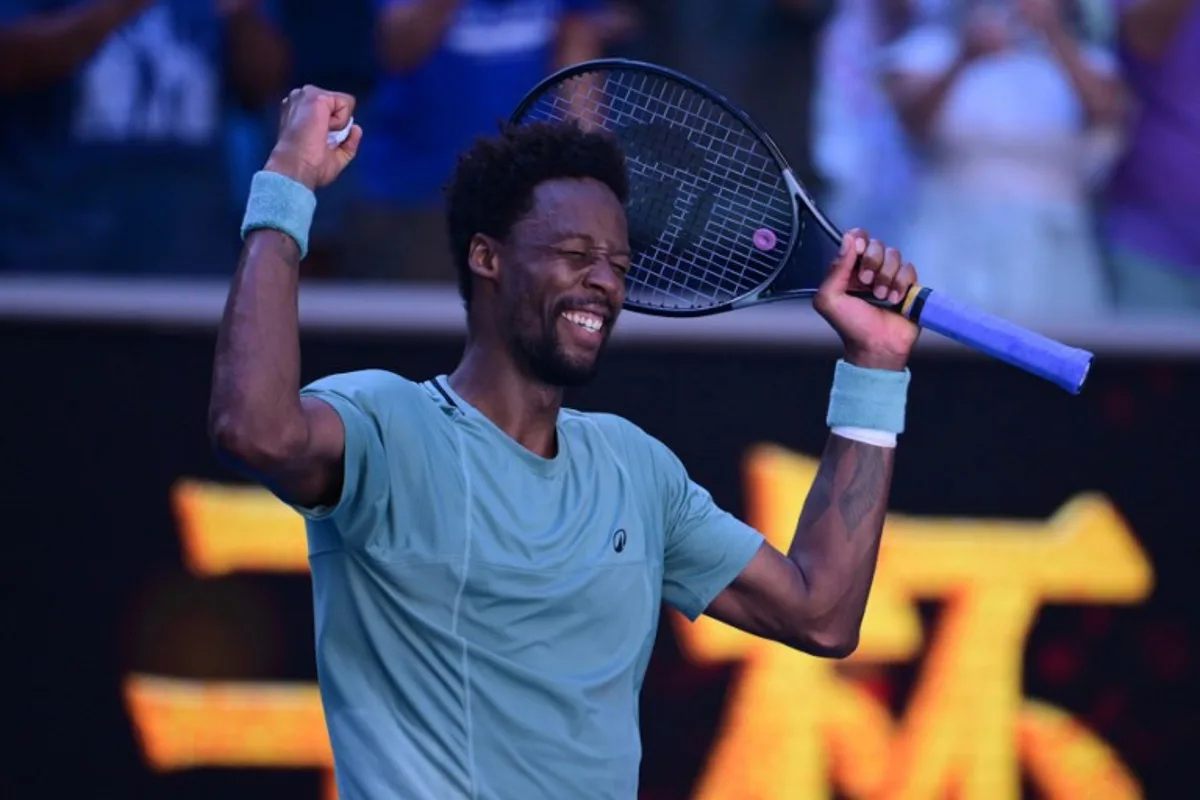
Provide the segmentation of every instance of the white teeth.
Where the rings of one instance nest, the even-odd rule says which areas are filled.
[[[570,311],[564,312],[562,316],[571,322],[593,332],[598,332],[603,326],[603,320],[599,317],[593,314],[585,312]]]

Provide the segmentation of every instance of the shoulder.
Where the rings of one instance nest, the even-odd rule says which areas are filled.
[[[582,430],[591,431],[615,442],[624,443],[647,435],[640,427],[623,417],[612,413],[583,411],[564,408],[562,412],[564,421],[568,425],[577,427]]]
[[[601,437],[614,449],[630,468],[647,468],[659,470],[665,467],[675,467],[679,461],[666,444],[631,421],[616,414],[601,412],[585,412],[568,410],[564,412],[568,424],[576,425]]]
[[[418,386],[415,382],[395,373],[379,369],[367,369],[328,375],[311,382],[302,391],[307,392],[329,392],[351,396],[363,396],[396,393],[402,393]]]
[[[385,370],[371,369],[329,375],[314,381],[303,388],[301,394],[340,404],[347,403],[373,417],[389,416],[393,411],[407,411],[424,408],[433,411],[436,407],[427,385]]]

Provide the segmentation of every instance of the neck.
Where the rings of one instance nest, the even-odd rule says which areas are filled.
[[[513,439],[537,455],[551,459],[557,453],[556,424],[563,397],[562,387],[549,386],[538,381],[519,368],[505,347],[469,339],[462,360],[448,379],[453,390]]]

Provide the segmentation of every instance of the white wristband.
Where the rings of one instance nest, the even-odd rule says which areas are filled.
[[[830,429],[832,434],[847,439],[874,446],[889,448],[895,448],[897,444],[897,435],[890,432],[864,428],[841,426],[835,426]]]

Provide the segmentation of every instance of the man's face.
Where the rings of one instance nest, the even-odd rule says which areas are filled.
[[[533,208],[513,229],[505,246],[498,301],[513,353],[537,379],[550,385],[568,387],[584,385],[593,378],[601,350],[608,339],[625,298],[625,279],[630,262],[626,217],[620,201],[604,183],[590,179],[561,179],[545,182],[535,190]]]

